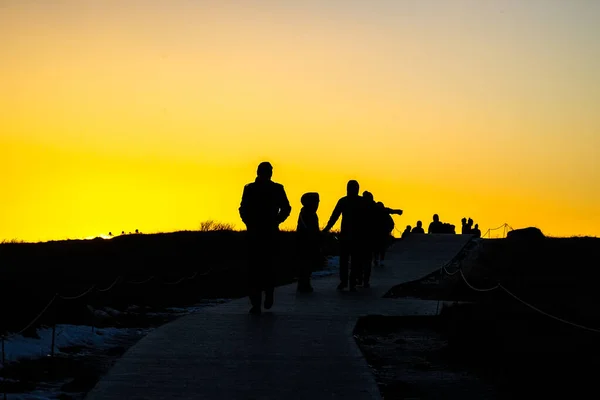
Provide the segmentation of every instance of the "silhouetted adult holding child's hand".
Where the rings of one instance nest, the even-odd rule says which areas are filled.
[[[350,291],[356,291],[356,284],[362,272],[362,265],[369,260],[370,254],[368,242],[369,226],[368,220],[369,214],[369,205],[367,201],[359,195],[359,183],[355,180],[350,180],[347,184],[347,195],[339,199],[327,224],[322,232],[328,232],[334,225],[340,217],[342,217],[340,233],[340,283],[337,290],[342,290],[350,286]],[[350,271],[350,276],[348,276],[348,269],[350,259],[352,264]]]
[[[247,241],[249,253],[248,273],[249,295],[252,306],[250,313],[255,314],[261,314],[262,291],[266,292],[264,304],[265,309],[270,309],[274,301],[275,274],[274,267],[274,253],[278,246],[279,225],[287,219],[292,210],[283,185],[276,183],[271,180],[273,168],[269,162],[262,162],[257,168],[257,177],[254,182],[245,185],[239,210],[240,216],[247,228]]]

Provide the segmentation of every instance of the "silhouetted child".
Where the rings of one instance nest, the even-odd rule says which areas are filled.
[[[319,268],[322,260],[321,253],[321,235],[319,225],[317,212],[320,200],[318,193],[310,192],[302,195],[301,200],[302,208],[299,214],[297,229],[298,259],[299,263],[298,268],[298,285],[297,290],[301,292],[312,292],[313,290],[310,281],[312,271]]]

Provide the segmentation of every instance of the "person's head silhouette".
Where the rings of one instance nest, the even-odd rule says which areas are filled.
[[[261,179],[268,180],[270,180],[272,176],[273,169],[272,165],[268,162],[265,161],[260,163],[257,169],[257,177]]]
[[[406,232],[410,232],[411,228],[411,226],[409,225],[407,225],[405,230]]]
[[[435,222],[439,222],[439,218],[438,214],[434,214],[433,217],[433,221]]]
[[[418,220],[416,226],[420,228],[422,227],[422,221],[419,220],[419,222]]]
[[[363,194],[363,198],[364,198],[370,201],[374,202],[374,197],[372,193],[368,191],[364,191]]]
[[[350,196],[358,196],[359,194],[359,183],[355,180],[349,180],[347,184],[347,195]]]
[[[302,195],[301,200],[301,204],[308,210],[316,212],[318,208],[320,200],[319,195],[318,193],[314,192],[310,192]]]

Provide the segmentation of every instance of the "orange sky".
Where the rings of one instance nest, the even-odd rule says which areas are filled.
[[[44,240],[85,237],[124,231],[158,232],[197,228],[207,218],[242,225],[237,211],[244,183],[254,180],[257,163],[268,159],[274,166],[274,180],[284,184],[294,211],[284,227],[295,227],[301,193],[317,190],[321,195],[320,220],[325,224],[348,179],[356,179],[388,206],[405,209],[405,215],[394,218],[399,229],[421,218],[426,226],[434,212],[458,226],[463,216],[474,218],[484,230],[506,222],[514,227],[537,226],[553,236],[600,234],[600,43],[600,3],[582,0],[480,1],[282,1],[75,1],[43,2],[2,0],[0,6],[0,166],[4,177],[0,199],[0,239]]]

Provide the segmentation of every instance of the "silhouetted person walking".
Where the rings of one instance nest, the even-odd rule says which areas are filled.
[[[423,228],[422,227],[422,221],[418,220],[416,226],[412,229],[411,233],[422,234],[424,234],[425,233]]]
[[[250,312],[254,314],[261,314],[262,291],[265,291],[264,308],[270,310],[274,301],[275,274],[274,267],[274,252],[278,247],[279,225],[287,219],[292,210],[283,185],[276,183],[271,180],[273,168],[269,162],[263,162],[258,166],[256,181],[245,185],[239,210],[240,216],[247,228],[247,242],[249,253],[248,273],[249,295],[252,306]]]
[[[328,232],[342,215],[340,234],[340,283],[337,290],[342,290],[350,286],[350,291],[356,291],[356,284],[362,270],[362,265],[369,260],[369,247],[366,236],[368,235],[368,226],[367,222],[368,214],[368,205],[365,199],[359,195],[359,183],[355,180],[350,180],[347,184],[347,195],[339,199],[327,224],[322,232]],[[348,276],[348,269],[350,260],[351,262],[350,276]]]
[[[318,193],[311,192],[304,194],[301,198],[301,203],[303,206],[299,214],[297,229],[298,269],[298,283],[297,290],[300,292],[314,292],[310,280],[312,271],[317,269],[320,265],[322,261],[321,252],[321,235],[317,212],[320,200]]]
[[[387,249],[392,242],[393,238],[392,234],[395,224],[391,214],[402,215],[404,210],[398,209],[392,209],[386,206],[381,202],[376,202],[377,210],[377,214],[378,228],[376,240],[376,247],[375,251],[376,255],[375,260],[375,265],[383,265]]]

